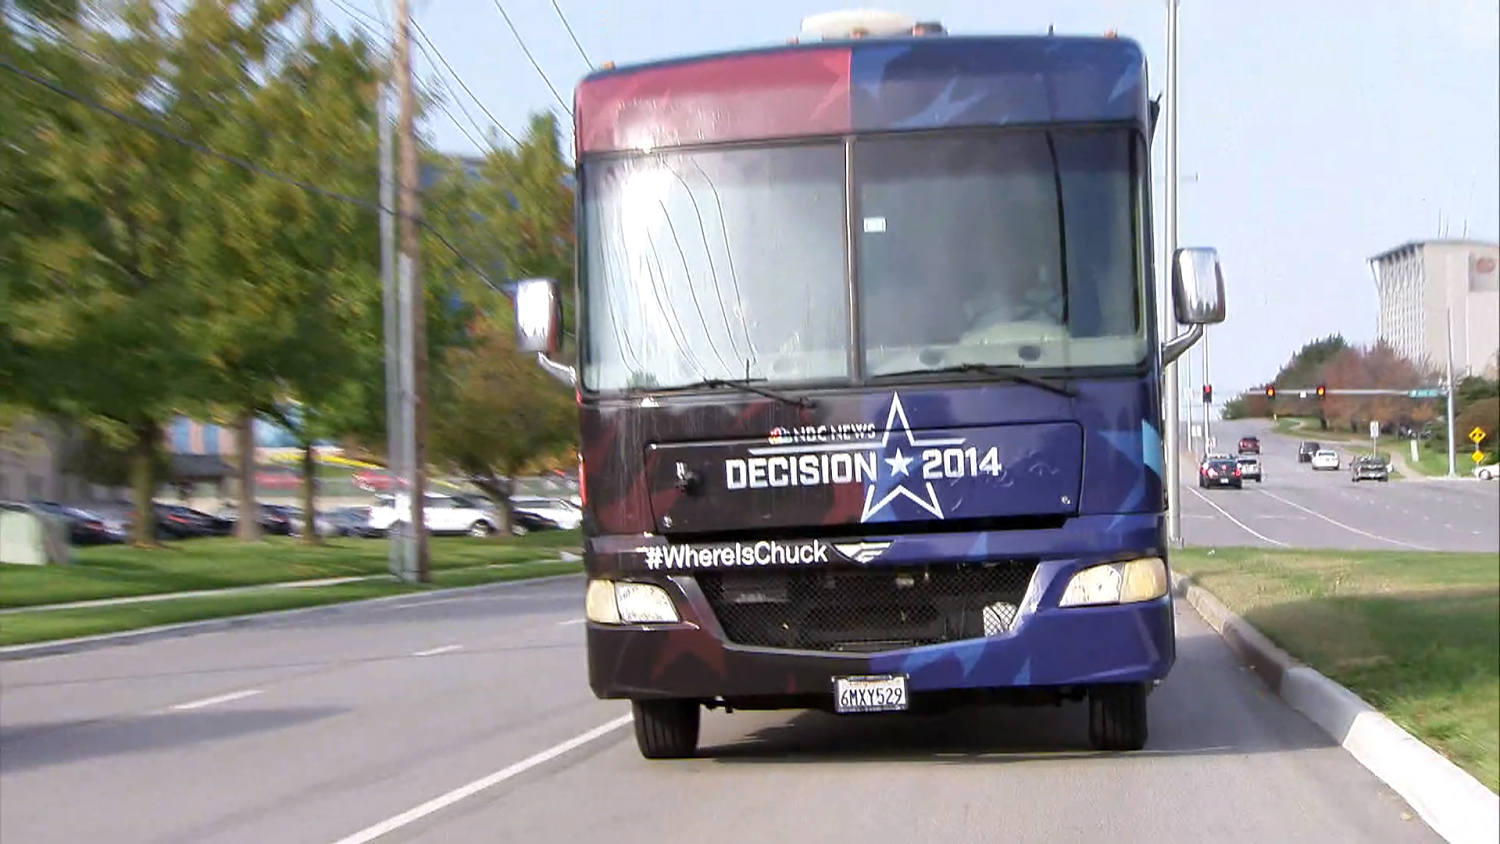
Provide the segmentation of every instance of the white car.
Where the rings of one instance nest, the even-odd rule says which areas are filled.
[[[1315,470],[1337,470],[1341,467],[1339,457],[1336,451],[1329,449],[1320,449],[1313,454],[1311,461],[1311,467]]]
[[[1263,481],[1262,466],[1260,460],[1255,455],[1240,455],[1236,460],[1243,479],[1248,480],[1252,479],[1259,483]]]
[[[1473,471],[1474,477],[1486,481],[1500,478],[1500,464],[1488,464],[1476,466]]]
[[[512,511],[529,513],[546,519],[558,525],[559,529],[568,530],[576,529],[581,525],[582,515],[580,507],[570,500],[539,497],[516,497],[511,499]]]
[[[498,521],[486,503],[471,497],[440,494],[429,494],[424,497],[424,522],[429,534],[488,536],[497,531]],[[378,496],[369,516],[368,527],[376,531],[387,531],[407,512],[410,505],[405,494],[396,496],[384,495]]]

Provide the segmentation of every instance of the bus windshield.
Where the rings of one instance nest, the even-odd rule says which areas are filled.
[[[584,161],[583,384],[586,390],[667,389],[719,378],[791,383],[840,382],[979,364],[1055,369],[1134,364],[1145,356],[1141,176],[1143,147],[1130,129],[1050,131],[980,130],[860,137],[848,148],[841,142],[668,152]]]

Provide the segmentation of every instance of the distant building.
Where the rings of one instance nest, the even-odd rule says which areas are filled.
[[[1474,240],[1432,240],[1408,242],[1369,259],[1379,297],[1378,337],[1404,357],[1442,372],[1447,358],[1447,319],[1451,312],[1453,363],[1456,377],[1481,374],[1495,377],[1500,343],[1500,245]]]

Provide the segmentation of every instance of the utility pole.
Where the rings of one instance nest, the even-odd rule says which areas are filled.
[[[406,322],[401,333],[403,360],[408,376],[404,381],[406,396],[403,431],[408,482],[409,517],[407,521],[406,574],[419,583],[430,580],[428,550],[424,513],[425,493],[425,397],[426,349],[422,294],[419,272],[419,234],[417,224],[420,219],[419,166],[415,129],[415,102],[411,77],[409,0],[396,0],[395,69],[399,94],[399,255],[397,263],[398,284],[404,300],[402,314]]]
[[[1457,477],[1456,466],[1455,419],[1454,412],[1454,393],[1455,389],[1453,365],[1451,306],[1445,310],[1446,324],[1446,396],[1447,447],[1448,455],[1448,478]]]
[[[379,147],[380,255],[382,290],[388,473],[391,477],[393,497],[407,473],[403,461],[404,444],[402,420],[403,386],[401,360],[399,293],[395,273],[396,252],[395,191],[392,126],[389,111],[390,85],[383,81],[377,94],[377,112]],[[404,577],[407,571],[403,533],[392,530],[389,537],[388,568],[393,575]]]
[[[1165,255],[1162,289],[1161,328],[1164,336],[1173,335],[1176,325],[1171,299],[1173,259],[1177,246],[1177,0],[1167,0],[1166,166]],[[1179,432],[1179,386],[1178,371],[1174,362],[1165,365],[1163,392],[1167,400],[1164,434],[1164,483],[1167,493],[1167,531],[1169,544],[1175,547],[1182,546]]]

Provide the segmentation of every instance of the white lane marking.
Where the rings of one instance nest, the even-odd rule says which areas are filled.
[[[570,626],[584,623],[586,619],[580,618],[558,622],[556,626]]]
[[[464,645],[458,644],[452,644],[448,645],[412,652],[411,656],[418,657],[423,657],[452,652],[462,649]]]
[[[237,700],[261,694],[264,690],[256,689],[248,689],[175,705],[169,708],[178,711],[188,711]]]
[[[1260,533],[1237,519],[1197,490],[1190,487],[1181,487],[1198,497],[1234,524],[1261,540],[1280,547],[1289,547],[1287,543],[1272,539]]]
[[[1382,536],[1351,526],[1289,500],[1263,490],[1258,490],[1264,495],[1321,519],[1348,531],[1384,542],[1416,550],[1429,551],[1434,550],[1426,547]]]
[[[633,716],[626,714],[535,754],[521,761],[434,798],[411,809],[339,840],[334,844],[364,844],[427,816],[608,734],[630,723]]]

